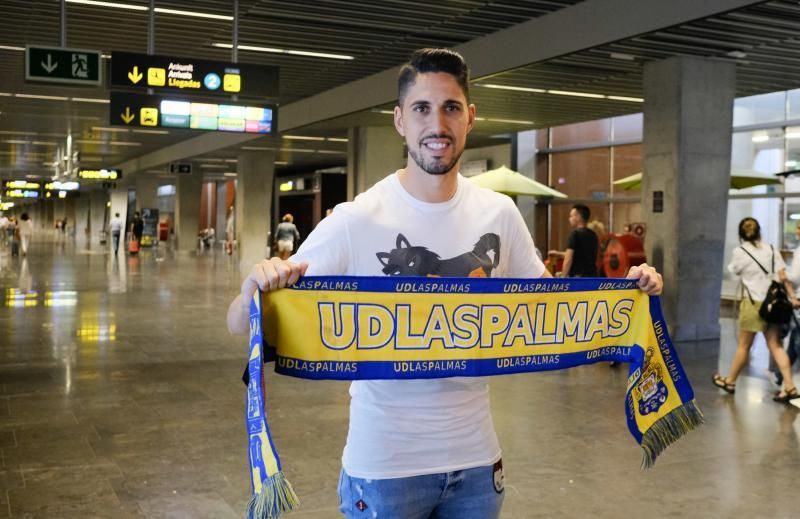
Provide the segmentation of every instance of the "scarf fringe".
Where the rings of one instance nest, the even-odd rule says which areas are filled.
[[[702,412],[693,400],[673,410],[653,424],[643,435],[641,445],[643,451],[642,469],[647,469],[653,466],[657,457],[670,445],[687,433],[704,423],[704,417]]]
[[[249,519],[276,519],[284,512],[290,511],[299,506],[299,500],[289,481],[286,479],[282,471],[279,471],[262,482],[262,487],[261,492],[253,496],[247,506],[247,513],[246,517]]]

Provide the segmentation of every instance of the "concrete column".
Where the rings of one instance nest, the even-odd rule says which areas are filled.
[[[120,217],[124,224],[127,220],[128,200],[128,187],[119,187],[110,191],[110,200],[111,204],[109,214],[109,220],[115,216],[115,214],[119,213]],[[124,229],[120,239],[124,242],[127,229]]]
[[[100,245],[100,232],[106,230],[105,218],[108,199],[108,193],[104,190],[96,190],[91,192],[90,201],[91,206],[90,213],[90,241],[92,247]]]
[[[75,218],[72,223],[75,229],[74,234],[77,246],[82,249],[89,248],[90,244],[87,232],[89,228],[89,222],[91,199],[91,192],[87,191],[81,191],[80,195],[75,204]]]
[[[191,174],[176,174],[175,216],[175,229],[178,251],[189,252],[197,249],[197,238],[199,230],[202,180],[202,172],[195,166]]]
[[[157,191],[160,184],[160,179],[156,176],[139,172],[135,177],[136,203],[137,210],[141,212],[142,208],[158,208],[158,202]]]
[[[534,180],[536,179],[536,129],[517,133],[516,159],[517,171],[527,177]],[[535,215],[536,199],[529,196],[521,196],[517,198],[517,205],[530,232],[533,233],[535,229]]]
[[[348,200],[352,200],[356,195],[364,191],[389,174],[405,166],[404,143],[403,139],[393,127],[357,127],[348,129],[348,149],[347,166],[348,182],[347,186]]]
[[[248,152],[238,155],[237,172],[237,188],[235,204],[235,219],[236,235],[240,268],[243,274],[249,272],[252,266],[267,256],[267,237],[272,227],[271,218],[273,201],[274,167],[275,152]]]
[[[732,112],[735,90],[735,64],[700,58],[680,57],[644,64],[644,174],[642,190],[642,202],[647,228],[645,247],[647,258],[664,276],[665,288],[662,303],[672,338],[679,341],[713,339],[720,337],[719,315],[731,154]]]

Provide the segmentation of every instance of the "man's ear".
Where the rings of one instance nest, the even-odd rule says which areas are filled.
[[[400,106],[395,106],[394,111],[394,124],[396,129],[401,136],[405,137],[404,129],[403,125],[402,116],[402,110]]]
[[[473,129],[476,118],[476,108],[475,104],[470,103],[468,106],[468,123],[467,134]]]

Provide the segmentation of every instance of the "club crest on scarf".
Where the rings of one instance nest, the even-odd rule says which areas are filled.
[[[651,362],[654,354],[654,348],[648,348],[645,355],[644,368],[640,381],[634,388],[634,398],[638,403],[639,407],[639,411],[643,416],[655,412],[667,401],[668,390],[663,380],[661,365]]]

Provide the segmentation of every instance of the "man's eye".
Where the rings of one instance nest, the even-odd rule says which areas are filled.
[[[458,105],[448,105],[446,108],[447,111],[453,112],[460,111],[461,107]]]
[[[428,106],[418,105],[414,107],[414,111],[421,113],[424,113],[428,111]]]

